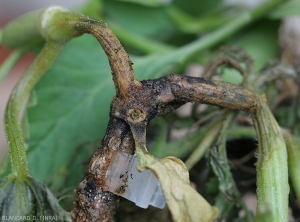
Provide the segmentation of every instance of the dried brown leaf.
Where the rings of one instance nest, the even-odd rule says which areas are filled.
[[[187,168],[181,160],[174,157],[166,157],[162,159],[157,159],[150,155],[141,152],[137,155],[144,155],[143,160],[145,160],[146,164],[139,166],[139,170],[149,169],[156,175],[159,180],[168,206],[172,215],[173,220],[176,222],[208,222],[213,221],[217,216],[219,210],[215,207],[210,205],[195,189],[190,186],[189,175]]]

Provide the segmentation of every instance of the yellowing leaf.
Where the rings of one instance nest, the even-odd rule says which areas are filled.
[[[149,169],[156,175],[159,180],[168,206],[171,212],[173,220],[176,222],[206,222],[213,221],[216,217],[218,213],[218,209],[216,207],[212,206],[194,189],[190,186],[189,175],[188,171],[186,167],[182,161],[174,157],[167,157],[161,160],[155,158],[149,154],[138,152],[138,155],[144,155],[141,159],[145,160],[146,164],[138,167],[140,171],[141,170]]]

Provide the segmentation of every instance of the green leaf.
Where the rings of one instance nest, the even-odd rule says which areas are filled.
[[[201,0],[184,0],[186,1],[178,0],[173,0],[173,4],[187,13],[191,15],[197,15],[195,16],[203,15],[210,12],[215,10],[222,4],[223,0],[213,0],[209,1]]]
[[[162,123],[159,123],[160,120],[156,122],[159,124],[159,134],[150,150],[150,153],[155,156],[159,158],[163,158],[163,157],[171,155],[176,157],[178,158],[185,157],[191,152],[195,149],[200,142],[207,131],[206,128],[202,128],[182,138],[174,140],[170,142],[167,142],[167,125]]]
[[[229,82],[233,84],[240,85],[242,83],[243,79],[243,78],[240,73],[236,70],[232,69],[225,69],[223,75],[221,76],[221,80],[227,82]]]
[[[30,141],[28,152],[29,167],[31,174],[38,179],[43,180],[52,175],[69,159],[71,154],[80,143],[94,140],[104,135],[108,120],[109,104],[114,94],[114,87],[111,77],[111,73],[106,56],[99,44],[92,36],[83,36],[68,43],[59,59],[35,87],[38,104],[35,106],[27,108],[29,125]]]
[[[152,37],[156,39],[164,39],[170,37],[174,30],[175,30],[174,26],[166,13],[164,7],[147,7],[142,5],[134,4],[129,4],[125,2],[108,0],[104,1],[105,5],[105,12],[107,21],[113,21],[125,29],[134,33],[139,34],[143,36]]]
[[[88,172],[88,165],[96,147],[98,147],[101,142],[100,138],[99,140],[94,141],[87,143],[81,144],[72,152],[68,161],[58,169],[53,176],[48,179],[49,187],[53,192],[58,193],[58,197],[62,195],[69,198],[62,198],[61,204],[65,209],[69,210],[73,209],[73,202],[75,197],[74,188],[78,186],[78,185],[82,180]]]
[[[288,1],[273,11],[269,14],[269,17],[273,19],[281,19],[288,16],[300,15],[300,1],[298,0],[291,0],[289,1]]]
[[[166,5],[170,3],[171,3],[172,0],[119,0],[117,1],[123,2],[134,3],[150,7],[154,7]]]
[[[197,16],[191,16],[175,6],[168,7],[168,13],[170,17],[178,28],[178,29],[184,33],[191,34],[197,34],[202,33],[200,34],[206,33],[226,24],[227,23],[235,19],[241,15],[245,10],[242,11],[237,8],[232,9],[228,7],[220,7],[212,13],[206,14],[208,13],[198,13]]]

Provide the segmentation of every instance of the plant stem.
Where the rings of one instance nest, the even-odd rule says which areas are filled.
[[[202,157],[207,150],[212,147],[213,143],[217,140],[217,136],[219,135],[223,125],[224,120],[230,116],[231,112],[230,110],[226,109],[220,117],[218,121],[213,124],[208,130],[206,134],[201,141],[186,161],[185,164],[188,170],[192,169],[192,168]]]
[[[8,144],[10,154],[11,158],[12,174],[16,175],[22,178],[28,176],[28,165],[25,151],[25,147],[21,129],[19,122],[19,115],[21,108],[27,97],[31,91],[34,86],[44,73],[48,70],[59,55],[64,45],[48,42],[32,64],[31,64],[17,84],[14,88],[9,99],[8,103],[6,107],[5,116],[5,127],[6,137]]]
[[[261,98],[258,105],[254,120],[255,126],[258,136],[259,147],[257,155],[259,156],[256,164],[257,168],[257,208],[256,219],[263,218],[271,213],[272,221],[277,222],[275,221],[281,222],[288,221],[288,196],[289,192],[288,175],[287,152],[285,143],[280,129],[264,98]]]
[[[103,21],[97,19],[93,19],[79,14],[70,14],[70,18],[71,18],[69,23],[72,28],[69,30],[77,30],[75,31],[81,34],[86,33],[92,34],[98,41],[102,47],[108,58],[112,73],[113,79],[115,86],[117,96],[124,98],[128,97],[129,90],[136,87],[139,88],[142,86],[141,82],[136,79],[134,73],[130,59],[127,53],[115,35]]]
[[[300,202],[300,176],[299,178],[300,172],[300,160],[299,162],[300,156],[300,148],[298,144],[291,134],[288,131],[284,130],[283,129],[284,138],[286,143],[288,155],[288,168],[290,177],[292,184],[294,190],[299,204]]]
[[[98,41],[100,43],[108,58],[109,62],[112,72],[113,80],[115,85],[117,96],[124,98],[126,98],[129,92],[128,89],[136,84],[141,85],[139,81],[135,79],[134,70],[133,72],[132,64],[127,53],[119,41],[111,30],[107,26],[104,22],[98,20],[91,26],[86,29],[86,31],[92,34]]]
[[[255,129],[252,128],[254,127],[242,126],[234,126],[234,125],[228,130],[227,135],[228,140],[236,139],[237,138],[243,139],[244,138],[248,138],[252,139],[256,138],[257,135]]]

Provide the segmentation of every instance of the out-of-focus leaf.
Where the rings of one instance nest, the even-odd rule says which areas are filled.
[[[90,16],[90,17],[102,19],[102,15],[103,5],[101,0],[89,0],[85,5],[77,10],[78,11],[83,14]]]
[[[215,206],[218,208],[219,212],[218,218],[223,219],[223,218],[230,219],[230,218],[232,219],[238,217],[238,213],[240,209],[237,207],[235,203],[230,201],[225,197],[223,193],[219,192],[217,196],[215,198]]]
[[[223,75],[221,76],[221,80],[227,82],[229,82],[233,84],[240,85],[242,83],[243,79],[243,78],[239,72],[237,70],[233,69],[227,69],[227,67],[224,71]]]
[[[163,157],[172,155],[178,158],[187,156],[197,145],[201,140],[206,132],[206,127],[198,130],[182,138],[174,140],[170,142],[167,142],[167,125],[160,122],[162,121],[160,120],[158,121],[157,121],[159,125],[159,134],[155,139],[155,141],[151,147],[150,152],[153,155],[159,158],[163,158]]]
[[[73,207],[73,201],[75,197],[74,189],[82,180],[88,172],[88,166],[90,159],[94,152],[96,147],[98,147],[101,141],[100,139],[89,143],[85,143],[80,145],[71,153],[68,161],[58,169],[52,177],[48,178],[47,182],[49,183],[49,188],[60,196],[62,195],[69,197],[61,200],[61,205],[67,210],[71,210]]]
[[[105,10],[106,20],[111,22],[115,22],[123,28],[134,33],[144,36],[151,37],[157,39],[165,39],[171,36],[176,29],[175,28],[165,11],[165,7],[147,7],[142,5],[134,4],[129,4],[125,2],[118,1],[104,0],[105,6]]]
[[[123,2],[134,3],[146,6],[152,7],[163,6],[171,3],[173,1],[171,0],[119,0],[117,1]]]
[[[174,53],[170,52],[172,53],[167,53],[163,54],[166,56],[156,55],[150,55],[143,57],[137,58],[139,57],[131,57],[134,64],[134,67],[135,73],[138,79],[152,78],[156,78],[161,76],[164,75],[169,74],[181,65],[185,57],[184,55],[180,58],[178,54],[179,53]]]
[[[285,17],[290,16],[296,15],[300,16],[300,1],[298,0],[291,0],[289,1],[285,1],[287,2],[283,4],[277,8],[269,14],[269,17],[273,19],[281,19]]]
[[[225,8],[223,8],[222,12],[221,10],[216,13],[210,14],[205,16],[201,16],[193,17],[179,9],[174,6],[172,7],[173,6],[169,7],[167,11],[170,16],[174,22],[177,26],[179,30],[185,33],[192,34],[205,33],[212,30],[217,28],[238,17],[238,13],[226,13]]]
[[[161,160],[155,159],[152,155],[146,154],[143,158],[146,162],[146,164],[138,168],[142,170],[149,169],[156,175],[160,182],[164,195],[166,201],[171,212],[173,220],[176,222],[204,222],[213,221],[216,217],[218,213],[218,209],[212,206],[195,190],[190,186],[189,175],[187,169],[182,161],[174,157],[167,157]]]
[[[272,21],[262,21],[255,24],[248,28],[247,32],[244,32],[237,36],[231,39],[227,44],[236,45],[241,47],[245,49],[245,50],[250,56],[253,60],[254,64],[256,70],[260,70],[269,60],[277,58],[278,54],[278,33],[279,23]]]
[[[211,12],[217,9],[218,9],[219,5],[220,7],[224,1],[222,0],[213,0],[209,1],[201,0],[184,0],[186,1],[178,0],[173,0],[173,4],[187,13],[191,15],[196,16],[203,15]]]

